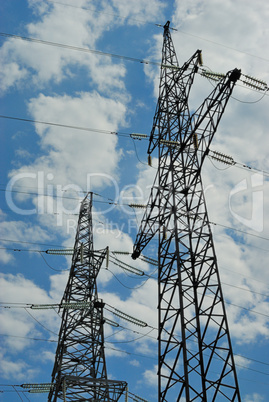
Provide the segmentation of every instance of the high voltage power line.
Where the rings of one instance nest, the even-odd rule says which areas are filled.
[[[59,127],[73,129],[81,131],[89,132],[128,138],[135,140],[143,141],[148,140],[149,136],[145,134],[121,132],[108,130],[93,128],[83,127],[75,125],[71,125],[60,123],[49,122],[17,117],[14,116],[0,115],[0,118],[11,120],[19,121],[38,124],[42,124],[42,125]],[[220,152],[212,151],[212,154],[207,155],[209,159],[215,159],[220,162],[230,165],[228,168],[232,166],[243,169],[254,170],[258,172],[262,172],[264,175],[269,176],[269,172],[235,161],[230,157],[228,157]],[[137,154],[138,162],[148,165],[140,160]],[[229,158],[232,162],[226,160]]]
[[[29,309],[41,310],[45,309],[54,310],[62,305],[60,304],[36,304],[14,303],[10,303],[0,302],[0,308],[18,308],[23,309],[28,312]],[[107,307],[104,308],[110,312],[115,313],[121,318],[126,319],[130,322],[141,327],[146,327],[151,329],[150,332],[158,329],[145,323],[133,317],[126,314],[106,303]],[[0,336],[4,336],[17,337],[25,339],[31,339],[36,341],[57,342],[56,340],[43,339],[24,336],[20,336],[0,333]],[[143,336],[144,337],[149,337],[152,339],[156,340],[156,338],[148,335],[150,333],[142,333],[136,330],[133,330],[129,328],[117,323],[117,327],[121,327],[123,329]],[[269,363],[263,362],[256,359],[250,358],[240,354],[238,356],[251,361],[255,361],[262,364],[269,366]],[[34,319],[47,331],[54,333],[42,324],[31,315],[30,316]],[[72,303],[69,304],[71,308],[87,308],[82,306],[86,302],[81,303],[81,307],[72,307]],[[118,341],[115,343],[126,343],[125,341]],[[110,320],[106,319],[109,325]],[[107,342],[109,343],[113,343],[115,342]],[[128,339],[127,343],[130,342]],[[75,305],[78,303],[73,303]],[[143,357],[147,357],[146,355]],[[242,306],[235,306],[238,307]]]
[[[0,304],[0,308],[17,308],[26,309],[29,314],[29,309],[53,309],[61,307],[61,304],[43,304],[45,305],[39,304],[35,305],[35,304],[5,302],[1,301]],[[262,313],[253,309],[238,305],[226,300],[225,302],[228,304],[243,310],[248,311],[253,314],[264,316],[269,318],[269,315],[267,314]],[[128,315],[119,311],[118,309],[118,313],[110,310],[109,307],[115,310],[117,310],[113,307],[107,304],[108,308],[106,307],[105,307],[108,311],[113,312],[116,316],[117,314],[120,318],[128,320],[129,321],[131,320],[123,316],[128,316]],[[145,323],[144,324],[139,326],[149,327],[147,328],[157,329]],[[209,295],[206,295],[206,297],[213,298]],[[241,288],[236,286],[234,286],[239,289]],[[263,296],[268,297],[268,294]],[[75,307],[72,307],[71,302],[70,304],[71,308]],[[136,321],[132,323],[136,324]],[[79,308],[84,308],[82,307],[76,307]],[[250,291],[252,293],[256,293],[251,291]],[[228,285],[229,287],[229,284],[225,284]],[[133,320],[135,320],[134,317]],[[139,321],[138,319],[137,322]]]
[[[234,228],[229,226],[214,222],[210,221],[209,223],[215,226],[219,226],[224,228],[230,230],[244,234],[263,240],[269,241],[269,238],[267,237],[261,236],[242,230]],[[61,245],[57,246],[49,244],[36,242],[20,241],[22,240],[10,239],[0,238],[0,241],[17,243],[20,244],[29,244],[44,245],[58,247],[62,247]],[[130,206],[127,204],[122,204],[112,203],[115,205],[121,206],[125,205],[126,206]],[[111,202],[107,202],[107,204],[112,204]],[[1,188],[0,190],[1,192]]]
[[[26,339],[30,340],[37,341],[52,343],[57,343],[58,341],[57,340],[49,339],[36,338],[28,336],[21,336],[8,334],[4,334],[0,333],[0,336],[6,337],[10,337]],[[141,357],[148,359],[157,360],[153,357],[148,355],[135,353],[136,352],[132,352],[112,347],[107,345],[106,348],[129,355],[131,355]],[[235,354],[236,356],[241,357],[247,360],[267,366],[269,366],[269,363],[256,359],[251,358],[240,354]],[[5,386],[2,384],[0,384],[0,386]],[[136,331],[132,331],[137,333],[139,333]],[[246,367],[244,368],[248,369],[250,368]],[[266,375],[268,374],[266,373],[262,373]],[[143,335],[142,332],[141,335]]]
[[[120,19],[127,19],[131,21],[135,21],[141,23],[149,25],[153,25],[161,28],[164,26],[161,24],[148,21],[142,19],[138,19],[127,16],[121,16],[118,14],[114,14],[108,13],[102,10],[97,10],[92,8],[75,6],[73,5],[57,1],[51,0],[47,0],[47,2],[52,3],[66,7],[70,7],[80,9],[87,11],[90,11],[94,13],[110,15],[111,16],[115,16]],[[186,32],[179,28],[180,29],[170,27],[170,29],[174,31],[177,34],[182,34],[190,36],[213,44],[222,47],[229,49],[242,54],[269,62],[269,59],[256,55],[254,55],[248,52],[242,51],[227,45],[220,43],[217,42],[207,38],[201,37],[201,36]]]
[[[57,269],[52,267],[47,261],[44,256],[44,253],[48,254],[48,250],[23,249],[14,248],[0,247],[0,249],[17,252],[25,252],[36,253],[40,254],[44,261],[47,266],[54,271],[62,272],[70,270],[68,269]],[[118,259],[114,259],[110,257],[112,263],[118,266],[124,270],[129,270],[136,275],[136,271],[139,271],[138,276],[146,276],[148,279],[144,282],[139,287],[143,286],[147,280],[151,278],[155,279],[154,274],[148,274],[129,265]],[[257,292],[253,290],[240,287],[233,284],[222,282],[224,286],[229,286],[237,289],[254,294],[261,295],[259,296],[269,297],[269,295],[261,292]],[[108,271],[125,287],[126,287],[117,277],[112,271],[107,268],[103,268]],[[264,281],[260,281],[255,278],[249,278],[255,281],[264,283]],[[129,287],[127,288],[134,289],[138,287]],[[64,255],[65,249],[61,249]],[[229,270],[228,268],[222,267],[225,270]],[[237,273],[237,274],[241,275],[245,277],[243,274]],[[132,254],[127,252],[124,254]],[[148,264],[150,262],[145,260]],[[237,272],[231,271],[235,274]]]
[[[48,254],[48,250],[26,249],[11,248],[5,247],[0,247],[0,249],[10,251],[17,252],[21,252],[38,253],[43,259],[45,263],[48,267],[54,271],[62,272],[70,270],[68,269],[57,269],[51,266],[45,258],[44,253]],[[136,268],[132,267],[124,262],[117,259],[114,259],[110,257],[111,261],[116,265],[123,269],[124,271],[128,270],[132,268],[132,273],[136,273]],[[232,287],[247,292],[254,294],[261,295],[259,296],[269,297],[269,295],[264,293],[254,291],[254,290],[244,288],[231,284],[223,282],[223,285]],[[149,278],[139,287],[143,286],[146,281],[151,278],[155,279],[157,278],[153,277],[154,273],[152,274],[148,274],[139,270],[137,270],[141,273],[137,276],[145,276]],[[117,277],[110,269],[104,268],[107,270],[124,286],[126,287]],[[70,249],[62,248],[58,250],[60,255],[63,251],[62,255],[66,255],[65,251]],[[259,282],[264,284],[265,282],[253,277],[249,277],[249,279]],[[246,276],[238,272],[232,271],[233,273],[247,278]],[[129,255],[132,253],[125,252],[123,254]],[[227,268],[221,266],[225,270],[231,271]],[[144,260],[145,262],[150,263],[148,260]],[[137,287],[127,287],[133,289]]]
[[[88,48],[84,47],[80,47],[56,42],[48,41],[40,39],[28,37],[1,32],[0,31],[0,36],[8,38],[16,39],[34,43],[46,45],[60,48],[88,53],[105,56],[111,57],[123,60],[141,63],[142,64],[149,64],[153,65],[160,66],[160,63],[158,62],[151,61],[128,56],[125,56],[108,52],[101,51]]]
[[[111,135],[130,138],[132,134],[130,133],[119,132],[101,129],[84,127],[74,125],[70,125],[58,123],[48,122],[44,121],[40,121],[32,119],[22,118],[10,116],[0,115],[0,118],[20,121],[32,123],[45,125],[58,127],[67,128],[83,131],[90,132],[98,133],[102,134]]]
[[[156,337],[151,336],[148,334],[142,333],[136,330],[131,329],[118,324],[118,326],[125,330],[132,332],[136,334],[141,335],[139,338],[131,340],[123,341],[105,341],[106,344],[125,343],[132,343],[144,337],[150,338],[151,339],[156,340]],[[0,336],[7,337],[11,337],[31,340],[52,343],[56,343],[59,341],[55,340],[38,338],[24,336],[20,336],[8,334],[1,334],[0,332]],[[107,346],[107,348],[114,349],[121,353],[125,353],[129,355],[139,356],[144,358],[155,359],[150,356],[145,355],[127,351],[121,349],[117,349]],[[234,355],[244,359],[267,366],[269,366],[269,363],[248,357],[241,354],[236,354]],[[246,366],[240,365],[243,369],[261,373],[259,374],[269,375],[269,373],[254,369]],[[40,325],[42,325],[44,329],[50,332],[51,331],[36,320]],[[152,328],[150,332],[154,329],[157,330],[157,328]],[[24,308],[26,307],[21,307]]]
[[[59,247],[63,249],[61,250],[66,250],[60,245],[50,244],[46,243],[36,242],[24,241],[16,239],[9,239],[1,238],[0,241],[7,242],[9,242],[21,244],[44,245],[54,247]],[[224,225],[220,223],[213,222],[209,222],[213,225],[222,227],[226,229],[235,231],[258,238],[268,241],[269,239],[269,238],[262,236],[261,236],[245,231]],[[34,252],[43,253],[47,251],[42,250],[36,250],[22,249],[14,248],[0,247],[0,249],[3,249],[11,251],[19,251]],[[96,202],[108,204],[113,204],[119,206],[130,206],[129,204],[117,203],[118,202],[96,200],[94,201]],[[19,192],[28,194],[33,195],[39,195],[41,194],[36,193],[26,192],[17,191]],[[63,196],[63,198],[73,199],[77,199],[78,198],[71,197],[67,197]],[[100,196],[100,194],[95,193],[96,196]],[[5,191],[2,189],[0,189],[0,191]],[[12,190],[12,191],[17,192],[16,190]],[[43,194],[41,195],[46,195],[47,194]],[[71,214],[69,215],[73,215],[75,214]],[[263,250],[266,251],[268,250]]]
[[[8,33],[0,32],[0,36],[8,38],[16,39],[21,40],[28,42],[66,49],[76,51],[110,57],[133,62],[137,62],[141,64],[147,64],[154,65],[160,67],[164,67],[169,68],[172,66],[164,66],[159,62],[127,56],[125,56],[113,53],[96,50],[84,47],[80,47],[56,42],[48,41],[36,38],[26,37],[18,35]],[[267,94],[268,88],[267,84],[263,81],[247,75],[241,74],[242,77],[238,80],[250,89],[257,91],[261,91]],[[212,73],[212,71],[207,70],[203,68],[199,68],[197,71],[200,75],[206,78],[218,81],[219,79],[223,77],[223,74],[216,73]]]
[[[56,194],[50,194],[35,192],[37,193],[18,190],[14,190],[1,189],[0,187],[0,192],[7,192],[24,194],[36,196],[46,196],[54,198],[60,198],[76,200],[80,200],[80,198],[78,197],[64,196],[65,195],[60,196]],[[268,241],[269,239],[269,238],[252,233],[242,230],[238,229],[219,223],[210,221],[209,223],[213,225],[218,226],[244,234],[264,240]],[[123,206],[127,206],[133,209],[137,207],[141,208],[145,208],[145,205],[135,204],[129,204],[106,199],[108,200],[104,201],[106,200],[97,200],[93,201],[96,203],[100,203],[118,206],[120,207]],[[104,198],[106,198],[101,195],[96,193],[92,193],[95,195]],[[85,194],[88,192],[86,191],[82,191],[82,190],[80,192]],[[0,239],[0,240],[5,241],[9,241],[11,240]],[[29,244],[42,244],[40,243],[30,243],[29,241]],[[79,191],[75,191],[73,192],[77,192]]]
[[[104,12],[106,11],[102,11],[87,7],[82,7],[74,5],[64,3],[52,0],[47,0],[47,2],[59,5],[66,7],[70,7],[87,11],[90,11],[94,13],[102,14],[110,16],[119,18],[120,19],[127,19],[131,21],[134,21],[139,23],[152,25],[160,27],[163,27],[160,24],[147,21],[140,19],[130,17],[126,16],[120,16],[119,14]]]

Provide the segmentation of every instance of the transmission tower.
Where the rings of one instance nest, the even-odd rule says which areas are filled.
[[[136,239],[132,256],[136,260],[155,234],[159,234],[158,259],[159,266],[158,283],[158,349],[158,401],[209,401],[241,401],[227,319],[210,224],[206,207],[201,177],[201,169],[214,135],[236,82],[240,77],[241,71],[236,69],[227,73],[195,112],[191,113],[188,104],[189,95],[195,75],[202,61],[200,49],[181,67],[179,66],[167,22],[164,28],[161,71],[158,101],[153,123],[148,151],[149,155],[156,149],[158,153],[158,169],[145,212]]]
[[[52,387],[47,401],[107,401],[118,401],[127,386],[125,382],[108,380],[104,350],[104,339],[103,326],[104,322],[103,311],[104,303],[98,298],[97,287],[97,277],[103,261],[107,253],[107,249],[95,251],[93,247],[92,214],[92,194],[90,193],[82,202],[79,217],[71,268],[66,288],[61,302],[62,318],[54,366],[52,374]]]

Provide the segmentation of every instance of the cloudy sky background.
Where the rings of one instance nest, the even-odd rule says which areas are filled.
[[[130,133],[150,134],[158,92],[160,62],[163,30],[160,26],[171,20],[172,34],[180,65],[184,63],[198,48],[203,50],[204,69],[225,73],[237,66],[245,74],[269,82],[268,26],[269,6],[262,0],[192,1],[131,0],[75,1],[3,0],[0,7],[1,20],[0,79],[1,101],[0,115],[1,133],[0,209],[1,218],[0,241],[0,303],[0,391],[0,401],[45,400],[43,395],[22,394],[20,388],[11,385],[33,382],[50,382],[60,318],[55,311],[23,309],[24,304],[43,303],[59,303],[67,280],[70,258],[48,255],[39,251],[73,245],[79,204],[86,191],[94,191],[94,240],[96,249],[110,247],[111,251],[131,251],[141,213],[127,206],[131,203],[145,203],[156,169],[147,166],[147,140],[132,140]],[[232,156],[237,163],[232,168],[208,158],[203,166],[203,179],[208,209],[215,242],[242,397],[245,402],[264,402],[269,392],[268,261],[269,218],[268,93],[252,90],[241,82],[233,93],[210,149]],[[108,269],[102,268],[99,280],[99,294],[106,303],[146,322],[149,327],[143,328],[126,323],[105,310],[106,316],[122,324],[119,331],[107,325],[105,329],[107,365],[110,378],[127,380],[130,391],[151,401],[156,400],[157,378],[156,374],[157,354],[157,303],[156,268],[141,261],[132,262],[130,256],[117,256],[148,274],[141,277],[125,272],[112,262],[113,254]],[[195,110],[216,84],[197,75],[191,94],[190,105]],[[154,240],[144,253],[152,257],[157,254]],[[44,42],[27,41],[4,34],[37,39]],[[57,124],[32,123],[7,117]],[[45,44],[44,41],[67,45],[63,47]],[[22,303],[19,308],[11,307],[11,303]],[[82,47],[101,52],[82,51]]]

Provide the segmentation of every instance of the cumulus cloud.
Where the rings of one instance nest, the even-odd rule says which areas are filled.
[[[119,101],[93,93],[80,93],[75,97],[65,95],[56,97],[45,96],[41,94],[37,99],[32,99],[29,104],[29,109],[34,118],[40,121],[45,120],[57,123],[63,121],[67,124],[73,126],[80,122],[80,126],[109,131],[107,133],[84,131],[66,128],[61,128],[53,126],[36,125],[37,132],[40,137],[40,145],[43,151],[42,155],[37,157],[31,164],[25,165],[10,172],[10,178],[7,195],[8,204],[14,212],[31,215],[37,212],[41,223],[48,227],[52,225],[66,229],[63,220],[71,219],[68,215],[78,213],[81,198],[85,196],[86,191],[98,190],[105,186],[118,186],[118,164],[121,158],[122,151],[118,146],[118,140],[115,134],[119,125],[124,123],[124,118],[127,107]],[[11,191],[20,189],[37,188],[37,192],[33,195],[22,193],[15,193]],[[34,205],[30,207],[19,204],[26,199],[32,199]],[[39,239],[41,239],[42,230],[40,230]]]
[[[82,52],[46,45],[42,45],[26,41],[11,39],[5,43],[1,51],[4,67],[9,62],[8,66],[12,68],[9,74],[6,67],[2,88],[6,89],[20,80],[27,77],[33,80],[33,83],[38,86],[43,85],[48,81],[52,80],[57,83],[70,76],[70,66],[84,66],[96,72],[100,77],[100,69],[104,68],[103,74],[107,69],[107,65],[102,63],[99,58],[90,53],[86,54]],[[66,18],[62,18],[63,6],[56,4],[52,4],[50,12],[44,12],[41,8],[37,9],[41,18],[39,22],[31,23],[26,26],[27,35],[33,38],[61,44],[84,48],[94,48],[97,40],[102,34],[106,30],[105,26],[110,23],[112,17],[106,16],[106,24],[102,23],[103,15],[101,14],[96,15],[78,7],[65,7],[64,14]],[[119,66],[117,70],[116,74],[123,74],[122,67]],[[110,81],[111,85],[116,84],[116,79]],[[112,70],[111,72],[113,77],[113,66],[111,66]],[[39,7],[42,2],[37,2]],[[34,73],[30,75],[30,70]]]
[[[1,49],[1,55],[3,63],[3,68],[0,78],[2,78],[0,88],[4,91],[26,78],[31,80],[38,87],[43,86],[47,81],[52,81],[56,84],[67,78],[72,80],[73,68],[84,67],[87,72],[90,80],[93,76],[98,89],[108,91],[110,87],[124,89],[122,79],[126,73],[123,65],[110,62],[107,58],[105,61],[94,53],[98,42],[107,30],[113,27],[116,23],[123,23],[125,17],[130,17],[129,24],[139,25],[160,16],[160,11],[165,7],[163,2],[156,0],[150,4],[144,0],[136,1],[134,6],[131,1],[126,4],[114,1],[112,6],[106,2],[102,3],[101,7],[97,7],[85,0],[76,4],[65,2],[63,19],[63,5],[51,2],[51,5],[44,5],[42,1],[30,2],[30,5],[34,7],[36,13],[40,16],[40,20],[26,25],[26,35],[34,39],[45,41],[76,48],[93,50],[94,52],[78,51],[58,46],[41,45],[37,43],[13,39],[8,40]],[[113,12],[119,14],[123,19],[115,19]],[[144,17],[140,22],[134,18],[140,15]]]
[[[45,242],[52,239],[52,236],[47,232],[45,228],[42,228],[38,225],[34,225],[28,222],[21,221],[15,220],[10,220],[5,218],[1,219],[0,240],[3,249],[1,250],[0,257],[1,261],[5,264],[12,262],[14,258],[7,249],[11,247],[5,249],[6,245],[11,243],[16,244],[20,244],[30,242]]]
[[[138,25],[144,24],[146,22],[157,22],[163,19],[163,12],[166,6],[164,2],[158,0],[154,0],[150,3],[144,0],[132,0],[127,3],[122,2],[117,0],[113,0],[113,4],[117,11],[121,17],[129,17],[131,18],[127,21],[131,24]]]
[[[253,393],[252,395],[247,395],[245,401],[248,402],[261,402],[265,401],[264,397],[261,395],[257,393]]]
[[[20,359],[16,360],[17,354],[32,346],[34,341],[32,338],[49,338],[51,334],[55,338],[57,334],[59,322],[59,317],[48,310],[38,310],[38,314],[29,308],[33,304],[46,304],[55,302],[48,294],[45,290],[40,287],[31,280],[27,279],[21,274],[14,275],[12,274],[0,274],[1,301],[10,307],[2,307],[0,313],[0,320],[2,340],[2,352],[3,356],[1,367],[4,378],[13,378],[28,379],[37,374],[28,362],[24,362]],[[23,308],[28,304],[28,309]],[[42,333],[45,328],[45,334]]]
[[[157,375],[156,375],[158,368],[158,366],[153,366],[155,367],[151,370],[146,370],[143,374],[144,377],[147,383],[152,386],[156,387],[157,385]]]
[[[20,359],[11,359],[6,357],[4,353],[0,350],[0,354],[1,358],[0,368],[1,376],[6,379],[16,381],[24,381],[31,380],[35,376],[37,375],[37,371],[27,364],[24,360]]]

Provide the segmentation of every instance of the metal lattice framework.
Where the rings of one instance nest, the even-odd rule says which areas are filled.
[[[92,194],[90,193],[82,202],[79,217],[71,268],[67,284],[61,304],[62,318],[54,367],[52,374],[52,382],[53,386],[49,394],[48,401],[107,401],[118,401],[127,386],[125,382],[108,380],[104,351],[103,314],[104,303],[98,297],[96,280],[103,261],[107,253],[107,248],[96,252],[93,247],[92,214]]]
[[[236,82],[240,77],[240,70],[236,69],[227,73],[195,112],[191,114],[188,104],[189,94],[195,76],[201,63],[201,51],[197,51],[181,68],[179,66],[167,22],[164,28],[164,36],[159,95],[148,151],[149,155],[156,148],[159,154],[157,174],[135,243],[132,257],[136,259],[155,234],[159,233],[159,248],[158,252],[159,270],[158,281],[159,349],[158,377],[159,381],[158,401],[164,401],[241,401],[226,314],[216,258],[200,173],[203,162]]]

